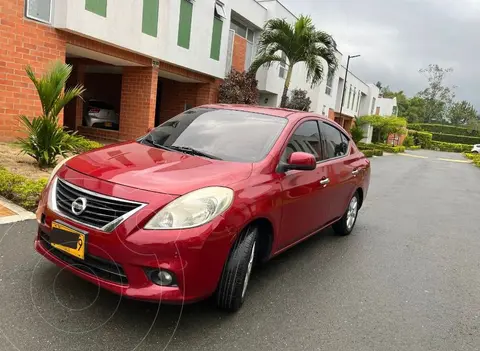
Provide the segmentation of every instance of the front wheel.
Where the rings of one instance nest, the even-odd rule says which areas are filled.
[[[336,233],[343,236],[348,235],[352,232],[354,226],[357,218],[359,205],[359,197],[357,191],[353,196],[345,213],[341,219],[337,222],[332,225],[333,228]]]
[[[237,311],[242,305],[244,301],[254,261],[256,249],[256,245],[258,234],[258,227],[250,226],[243,231],[236,242],[225,265],[216,294],[216,298],[218,307],[233,312]]]

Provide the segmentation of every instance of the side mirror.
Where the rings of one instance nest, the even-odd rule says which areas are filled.
[[[293,152],[288,159],[287,163],[284,167],[284,171],[291,170],[316,170],[316,161],[315,157],[311,154],[303,152]]]

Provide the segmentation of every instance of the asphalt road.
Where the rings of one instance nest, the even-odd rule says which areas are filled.
[[[0,262],[0,350],[168,350],[421,350],[480,350],[480,170],[472,165],[442,160],[438,158],[464,159],[460,155],[422,151],[412,152],[415,156],[386,156],[372,159],[371,188],[353,234],[348,237],[335,237],[329,229],[324,231],[254,271],[246,303],[237,314],[229,315],[215,309],[211,301],[183,307],[158,305],[120,299],[59,269],[37,255],[31,247],[36,225],[33,221],[0,227]]]

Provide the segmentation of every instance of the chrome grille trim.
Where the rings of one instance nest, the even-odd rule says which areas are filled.
[[[52,210],[63,217],[87,227],[102,231],[108,233],[112,231],[127,219],[147,205],[147,204],[109,196],[98,193],[76,186],[65,180],[55,177],[50,190],[52,193]],[[90,200],[86,210],[79,216],[74,215],[70,210],[71,201],[80,196],[83,196]],[[120,207],[124,207],[124,210],[109,208],[108,205]],[[121,215],[116,215],[117,210],[121,212]],[[108,213],[99,213],[100,210]],[[59,187],[60,182],[63,189]],[[92,211],[92,209],[97,209],[97,211]],[[92,201],[97,204],[91,204]],[[104,203],[105,207],[101,207]]]

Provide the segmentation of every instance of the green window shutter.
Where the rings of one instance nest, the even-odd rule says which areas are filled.
[[[178,38],[177,45],[187,49],[189,49],[190,44],[190,40],[192,20],[193,5],[190,1],[186,0],[180,0],[180,14],[179,23]]]
[[[142,32],[152,36],[157,37],[158,25],[159,0],[143,0],[143,7],[142,28]]]
[[[101,16],[106,17],[107,11],[107,0],[86,0],[85,3],[85,8],[86,10],[94,13]]]
[[[211,50],[210,57],[218,61],[220,57],[221,38],[222,34],[223,21],[220,19],[216,17],[214,17],[212,36]]]

